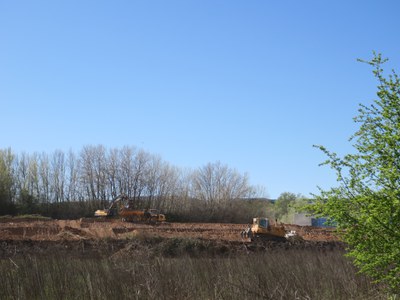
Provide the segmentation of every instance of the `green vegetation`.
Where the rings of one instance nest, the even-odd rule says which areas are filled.
[[[318,203],[313,207],[315,211],[336,221],[339,229],[349,246],[349,254],[362,272],[371,276],[378,282],[383,282],[395,293],[400,294],[400,124],[400,80],[394,70],[390,75],[385,77],[382,65],[385,61],[380,54],[375,54],[374,58],[366,63],[373,67],[373,73],[378,81],[377,99],[370,106],[360,105],[359,115],[353,119],[361,125],[351,139],[354,143],[355,153],[346,155],[342,158],[322,146],[318,146],[328,157],[326,164],[336,171],[339,186],[323,192],[317,197]]]
[[[123,258],[103,259],[85,259],[58,257],[31,257],[0,260],[0,270],[2,277],[0,284],[0,299],[7,299],[336,299],[385,299],[386,295],[377,287],[362,276],[356,275],[353,265],[342,256],[341,252],[293,251],[285,251],[214,258],[205,256],[194,258],[188,256],[174,257],[149,257],[142,253]]]
[[[16,214],[16,209],[15,204],[12,200],[13,196],[13,192],[14,178],[12,172],[12,165],[15,158],[10,149],[5,150],[0,150],[0,214]]]
[[[284,192],[278,197],[272,210],[274,214],[275,218],[285,223],[294,223],[294,215],[299,212],[302,212],[304,208],[308,205],[309,200],[303,196],[299,194],[297,195],[293,193],[288,192]]]

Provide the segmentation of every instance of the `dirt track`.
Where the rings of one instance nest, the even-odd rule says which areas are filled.
[[[132,242],[140,241],[142,247],[148,247],[149,241],[155,238],[167,244],[172,240],[186,239],[201,240],[208,247],[212,247],[215,251],[250,250],[259,249],[247,239],[242,238],[240,233],[248,225],[244,224],[196,223],[168,223],[156,225],[127,223],[119,220],[103,221],[96,219],[70,220],[57,220],[3,219],[0,222],[0,257],[8,257],[19,254],[47,254],[55,252],[62,253],[77,253],[81,256],[97,254],[103,254],[109,256],[128,247],[132,248]],[[288,230],[295,230],[305,240],[299,245],[283,245],[279,243],[272,243],[262,247],[277,248],[288,247],[303,248],[319,248],[330,249],[339,243],[332,230],[319,228],[286,225]]]

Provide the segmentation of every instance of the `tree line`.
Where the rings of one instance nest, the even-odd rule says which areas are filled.
[[[149,208],[156,208],[181,218],[185,216],[192,218],[202,216],[210,220],[224,216],[228,218],[238,214],[237,200],[256,198],[262,196],[263,188],[250,185],[248,175],[239,172],[219,162],[209,163],[194,170],[185,170],[172,165],[165,161],[161,157],[147,152],[134,146],[107,149],[104,145],[89,145],[84,147],[77,153],[71,150],[67,152],[59,150],[50,153],[16,153],[10,148],[0,150],[0,214],[32,213],[45,207],[70,207],[72,203],[88,208],[86,214],[92,213],[91,209],[106,207],[111,200],[121,194],[127,195],[138,207]],[[252,203],[251,213],[255,213],[254,208],[261,209],[259,204]]]

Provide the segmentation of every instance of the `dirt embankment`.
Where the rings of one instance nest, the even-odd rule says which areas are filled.
[[[342,245],[334,234],[333,230],[292,225],[287,225],[287,230],[294,230],[305,240],[301,241],[282,243],[270,242],[262,244],[255,244],[241,237],[241,231],[247,226],[243,224],[195,223],[168,223],[156,225],[127,223],[117,220],[105,221],[93,219],[73,220],[39,220],[3,219],[0,223],[0,258],[22,255],[47,255],[51,254],[68,255],[82,257],[105,256],[109,257],[123,254],[136,255],[142,254],[155,255],[176,256],[184,254],[195,255],[209,254],[214,255],[220,255],[236,253],[248,253],[256,251],[279,250],[297,250],[302,249],[324,250],[344,249]]]

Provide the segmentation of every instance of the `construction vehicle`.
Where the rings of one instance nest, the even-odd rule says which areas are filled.
[[[121,195],[113,199],[108,209],[98,210],[95,211],[94,216],[102,218],[111,217],[121,217],[123,221],[132,222],[158,223],[167,221],[165,215],[160,213],[155,209],[133,209],[133,204],[131,200],[125,195]]]
[[[241,235],[245,238],[250,238],[251,241],[255,241],[259,240],[264,241],[286,241],[293,238],[296,234],[294,231],[287,232],[283,224],[279,223],[275,220],[275,222],[271,221],[267,218],[253,218],[253,224],[242,231]]]

